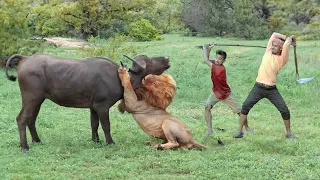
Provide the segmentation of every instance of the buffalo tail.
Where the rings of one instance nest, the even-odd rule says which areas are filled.
[[[6,75],[9,80],[14,81],[16,80],[16,77],[12,75],[10,75],[9,76],[8,71],[10,64],[11,60],[16,59],[14,58],[18,58],[19,60],[18,62],[22,60],[22,59],[26,57],[27,56],[23,56],[19,54],[14,54],[16,55],[13,55],[7,60],[6,65],[6,69],[5,67],[6,73]]]

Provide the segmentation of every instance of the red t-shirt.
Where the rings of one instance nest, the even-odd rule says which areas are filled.
[[[226,78],[226,70],[224,66],[225,65],[216,65],[214,60],[210,60],[211,63],[212,61],[211,74],[211,79],[213,84],[213,88],[212,89],[214,93],[218,99],[223,99],[227,98],[230,94],[231,92],[230,88],[227,83]]]

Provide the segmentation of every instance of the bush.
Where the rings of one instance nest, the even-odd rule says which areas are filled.
[[[271,32],[272,33],[270,29],[269,30],[267,26],[258,26],[260,27],[256,27],[254,28],[253,26],[254,31],[253,29],[252,35],[252,39],[259,40],[265,39],[270,37]]]
[[[123,54],[132,55],[136,55],[139,48],[137,46],[129,45],[125,45],[125,43],[128,39],[128,37],[123,35],[117,34],[116,34],[112,37],[111,37],[107,40],[102,39],[98,37],[93,37],[92,35],[89,39],[89,43],[95,43],[90,47],[85,47],[81,48],[81,50],[87,58],[88,57],[98,56],[101,57],[106,57],[112,60],[114,60],[122,57]]]
[[[156,40],[160,33],[149,21],[145,19],[141,19],[140,21],[135,22],[131,24],[130,25],[128,32],[130,37],[137,41],[149,41]]]

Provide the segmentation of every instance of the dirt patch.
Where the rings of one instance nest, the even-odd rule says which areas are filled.
[[[50,38],[43,38],[45,42],[47,42],[56,46],[71,47],[82,47],[88,44],[86,43],[88,42],[81,40],[68,38],[56,37],[52,37]]]

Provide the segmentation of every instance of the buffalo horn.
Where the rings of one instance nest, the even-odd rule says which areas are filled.
[[[135,62],[140,68],[144,69],[143,65],[142,67],[141,64],[140,64],[134,59],[133,59],[126,55],[122,55],[127,58],[133,62]]]

